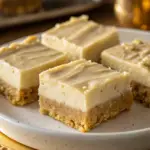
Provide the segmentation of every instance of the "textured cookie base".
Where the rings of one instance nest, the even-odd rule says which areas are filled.
[[[138,101],[147,107],[150,107],[150,87],[147,87],[141,84],[136,82],[132,82],[132,85],[131,83],[133,94],[134,100]]]
[[[22,106],[24,105],[32,102],[38,100],[38,87],[32,87],[28,89],[17,89],[8,84],[7,83],[0,79],[0,93],[6,97],[13,105],[17,105]]]
[[[61,103],[56,102],[55,100],[51,100],[42,96],[40,96],[40,101],[39,99],[40,107],[40,112],[45,115],[48,115],[54,118],[55,119],[60,121],[71,127],[76,129],[82,132],[86,132],[90,130],[102,122],[112,118],[118,115],[122,111],[130,109],[131,106],[133,101],[132,93],[130,92],[126,92],[125,94],[115,99],[113,99],[107,102],[93,108],[87,112],[83,112],[80,110],[75,109],[65,105]]]

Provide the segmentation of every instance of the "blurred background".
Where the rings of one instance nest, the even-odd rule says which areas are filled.
[[[78,16],[82,14],[87,14],[90,18],[97,22],[101,24],[129,28],[135,28],[141,30],[146,30],[148,33],[150,30],[150,0],[0,0],[0,45],[18,38],[32,34],[39,33],[44,31],[50,28],[57,23],[65,21],[69,19],[71,15]],[[18,144],[14,140],[13,142],[5,136],[0,133],[0,138],[7,142],[5,143],[13,143],[17,148]],[[0,149],[3,149],[3,146],[0,145]]]
[[[71,15],[75,15],[88,14],[90,18],[102,24],[107,25],[112,25],[131,28],[137,28],[143,30],[150,30],[150,0],[0,0],[0,31],[1,35],[0,40],[0,44],[13,40],[20,37],[35,33],[42,32],[52,27],[55,23],[64,21],[68,19]]]

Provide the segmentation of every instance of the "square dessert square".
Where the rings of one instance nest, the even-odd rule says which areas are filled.
[[[40,76],[40,82],[39,91],[40,101],[39,99],[40,107],[40,112],[46,115],[48,115],[64,123],[69,126],[79,130],[79,131],[84,132],[88,131],[93,128],[98,124],[111,118],[117,116],[121,112],[125,110],[130,108],[132,104],[132,95],[130,87],[130,79],[127,73],[120,73],[112,70],[94,62],[83,60],[80,59],[48,70],[41,73]]]
[[[63,23],[57,24],[51,29],[42,34],[42,43],[47,46],[68,54],[70,59],[73,60],[82,59],[82,58],[93,61],[98,62],[100,53],[105,49],[113,46],[117,44],[119,44],[119,39],[117,31],[115,27],[106,27],[88,19],[88,16],[83,15],[79,17],[71,17],[70,20]]]
[[[132,80],[132,84],[131,84],[133,91],[134,99],[139,101],[148,106],[150,106],[150,44],[139,40],[134,40],[133,42],[129,43],[124,43],[120,45],[114,47],[104,51],[101,56],[102,62],[105,65],[117,70],[121,72],[125,71],[129,72]]]
[[[67,62],[67,56],[64,54],[51,48],[48,48],[42,44],[40,42],[38,38],[34,36],[31,36],[19,43],[13,43],[8,46],[9,47],[4,47],[0,49],[0,93],[4,95],[7,99],[11,101],[12,104],[17,105],[23,105],[29,103],[33,101],[38,100],[38,95],[39,77],[39,73],[48,69],[64,63]]]

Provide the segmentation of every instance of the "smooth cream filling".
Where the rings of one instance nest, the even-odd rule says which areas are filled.
[[[105,49],[111,46],[115,45],[119,43],[117,32],[113,31],[115,32],[110,31],[112,32],[107,32],[107,33],[99,37],[100,38],[94,41],[93,40],[90,42],[86,42],[86,45],[84,46],[76,44],[73,42],[66,40],[68,39],[63,38],[61,39],[56,36],[52,35],[50,35],[47,33],[42,34],[42,44],[47,45],[45,46],[50,47],[59,50],[60,52],[67,53],[70,59],[72,60],[76,60],[82,58],[83,58],[94,61],[98,62],[100,53]],[[79,41],[82,41],[82,39],[79,39]]]
[[[122,74],[122,76],[112,79],[108,79],[105,83],[100,86],[93,89],[94,90],[88,91],[89,92],[85,93],[86,97],[86,102],[87,110],[88,110],[96,106],[104,103],[108,101],[112,101],[120,97],[121,99],[123,95],[129,93],[127,92],[131,91],[130,86],[130,80],[127,76],[123,76]]]
[[[7,83],[8,84],[15,88],[20,88],[20,84],[21,76],[20,71],[16,68],[11,66],[7,63],[1,60],[0,63],[0,79]]]
[[[24,70],[18,69],[12,66],[8,63],[2,60],[0,62],[0,78],[8,84],[15,88],[20,89],[27,89],[31,87],[35,87],[39,85],[39,75],[41,72],[53,67],[60,65],[67,62],[67,59],[65,55],[61,55],[56,58],[48,61],[49,62],[45,62],[45,63],[38,66],[30,69],[26,69]]]
[[[51,29],[43,33],[41,39],[43,44],[51,48],[52,48],[56,49],[64,53],[67,53],[71,60],[75,60],[83,58],[97,62],[99,61],[99,56],[102,51],[103,50],[119,43],[118,33],[114,27],[107,27],[100,25],[97,23],[93,21],[88,21],[87,17],[83,16],[84,17],[78,17],[74,19],[58,25]]]
[[[130,92],[130,82],[128,76],[127,78],[124,76],[120,76],[120,77],[113,80],[109,80],[105,83],[99,87],[94,88],[91,90],[82,92],[78,90],[74,87],[55,80],[54,79],[46,80],[42,77],[40,79],[39,95],[43,96],[51,100],[54,100],[59,103],[62,103],[72,108],[78,109],[84,112],[85,112],[96,106],[119,97],[124,94],[126,94],[129,90]]]
[[[81,58],[82,47],[80,47],[72,43],[71,43],[65,39],[59,39],[58,37],[44,33],[43,35],[42,33],[42,38],[41,40],[42,44],[48,46],[46,47],[50,47],[56,49],[61,52],[63,53],[67,53],[68,56],[70,60],[76,60],[80,58]]]
[[[74,88],[67,85],[62,84],[57,82],[58,81],[52,80],[51,81],[45,82],[44,83],[41,81],[39,89],[39,95],[42,95],[44,97],[48,98],[48,99],[57,101],[59,103],[63,103],[65,105],[69,106],[73,108],[79,109],[85,111],[86,109],[85,100],[85,96],[79,91]]]
[[[143,85],[150,87],[150,73],[148,69],[143,67],[139,64],[133,64],[130,62],[128,62],[119,58],[116,58],[118,57],[111,55],[113,54],[109,54],[109,52],[105,51],[102,54],[102,63],[105,65],[117,70],[121,72],[126,71],[130,73],[131,79]]]

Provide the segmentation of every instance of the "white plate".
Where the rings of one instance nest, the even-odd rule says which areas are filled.
[[[134,104],[131,111],[125,112],[120,115],[115,119],[114,119],[102,124],[88,133],[80,133],[74,129],[70,128],[59,122],[49,117],[40,115],[38,111],[39,107],[37,102],[27,106],[23,107],[17,107],[13,106],[6,100],[2,97],[0,97],[0,128],[3,133],[14,139],[19,142],[40,150],[84,150],[105,150],[109,149],[114,150],[129,149],[134,150],[138,149],[141,150],[150,148],[150,141],[149,143],[150,135],[150,108],[146,108],[139,104]],[[123,29],[118,29],[120,36],[120,41],[130,41],[134,39],[141,39],[146,41],[150,41],[150,33],[135,30]]]

